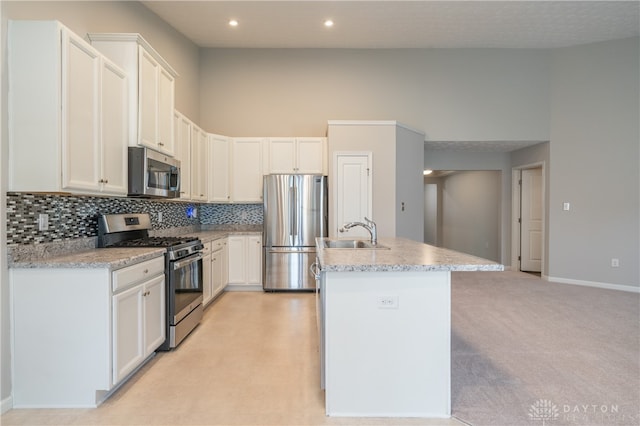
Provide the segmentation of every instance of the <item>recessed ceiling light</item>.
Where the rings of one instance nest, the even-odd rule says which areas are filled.
[[[229,25],[233,27],[237,27],[239,23],[237,20],[233,19],[232,19],[229,21]]]
[[[324,26],[328,28],[332,27],[334,24],[334,22],[330,19],[328,19],[324,21]]]
[[[425,175],[429,175],[433,173],[433,170],[427,169],[428,170],[424,170],[423,173]]]

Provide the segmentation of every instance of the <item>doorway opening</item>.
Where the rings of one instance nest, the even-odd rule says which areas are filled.
[[[541,275],[544,270],[545,238],[545,167],[544,163],[536,163],[512,169],[512,265],[515,270]]]
[[[501,170],[472,170],[444,171],[440,170],[426,176],[424,180],[425,206],[424,229],[424,243],[454,250],[499,262],[501,258],[502,176]]]

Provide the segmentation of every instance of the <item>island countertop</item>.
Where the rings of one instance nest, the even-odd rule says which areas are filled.
[[[327,272],[353,272],[412,271],[504,271],[504,266],[496,262],[471,255],[447,249],[437,247],[402,238],[378,238],[378,245],[389,247],[389,249],[343,249],[325,248],[323,243],[327,238],[316,238],[317,256],[320,270]]]

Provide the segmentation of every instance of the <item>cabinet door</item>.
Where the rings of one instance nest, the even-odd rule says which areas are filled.
[[[144,332],[143,325],[143,300],[144,286],[142,284],[113,296],[112,300],[113,318],[113,380],[114,384],[118,383],[139,365],[144,360],[145,356],[143,341]]]
[[[62,34],[62,171],[62,189],[90,190],[95,191],[99,189],[100,183],[100,115],[99,111],[100,83],[100,69],[101,59],[98,52],[77,36],[63,29]],[[36,127],[39,123],[31,123]]]
[[[232,192],[231,199],[235,202],[262,202],[262,185],[263,181],[262,166],[262,148],[263,140],[260,138],[234,138],[232,148]]]
[[[166,326],[165,317],[166,313],[165,298],[165,278],[163,274],[146,282],[144,286],[144,327],[145,357],[149,355],[159,347],[166,340]]]
[[[157,119],[158,97],[158,85],[159,65],[155,59],[143,48],[139,46],[139,65],[138,88],[139,92],[138,131],[138,144],[157,149]]]
[[[365,217],[375,220],[371,215],[372,211],[372,200],[371,153],[347,153],[335,152],[335,195],[334,203],[336,215],[335,231],[329,233],[333,236],[369,237],[368,231],[361,227],[354,227],[341,233],[337,230],[345,223],[353,221],[363,221]]]
[[[103,58],[102,65],[101,103],[102,107],[101,115],[102,119],[101,128],[102,164],[102,192],[120,195],[127,195],[127,151],[128,123],[128,86],[126,74],[109,61]]]
[[[246,237],[242,236],[230,236],[228,239],[228,254],[229,258],[228,267],[228,280],[229,284],[242,284],[246,283],[246,264],[245,245]]]
[[[192,171],[191,164],[191,122],[184,116],[176,112],[174,116],[174,124],[175,136],[174,140],[175,146],[175,157],[181,162],[180,189],[180,199],[184,199],[187,200],[191,198],[191,175]]]
[[[223,289],[222,284],[223,280],[222,276],[223,270],[223,250],[219,249],[212,253],[211,262],[212,284],[212,297],[214,297]]]
[[[230,142],[228,137],[216,135],[209,135],[210,157],[210,170],[209,201],[225,203],[230,202],[229,179]]]
[[[223,247],[221,253],[221,265],[222,263],[221,278],[222,281],[221,286],[221,291],[225,288],[229,281],[229,262],[228,264],[229,257],[228,238],[226,238],[222,241]]]
[[[247,249],[247,260],[246,264],[247,272],[247,284],[261,284],[262,280],[262,241],[261,236],[247,236]]]
[[[212,278],[212,255],[208,255],[203,257],[203,306],[209,303],[213,297]]]
[[[158,135],[157,144],[159,150],[171,156],[175,155],[173,123],[174,103],[174,79],[163,67],[158,67],[158,93],[157,116]]]
[[[208,145],[206,134],[196,126],[192,124],[192,132],[191,141],[192,145],[191,162],[191,179],[192,199],[197,200],[206,201],[208,196],[207,185]]]
[[[323,174],[325,153],[325,142],[324,138],[297,138],[297,163],[295,173],[308,174]]]
[[[280,173],[284,174],[297,172],[296,157],[296,138],[269,138],[268,142],[269,168],[268,172],[273,174]]]

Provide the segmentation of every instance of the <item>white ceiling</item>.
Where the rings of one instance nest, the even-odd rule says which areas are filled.
[[[640,35],[640,1],[480,1],[269,1],[211,1],[142,1],[142,3],[200,47],[237,48],[492,48],[557,48]],[[324,19],[334,19],[335,27],[328,29],[323,26]],[[227,23],[231,18],[239,20],[239,27],[231,28]]]

